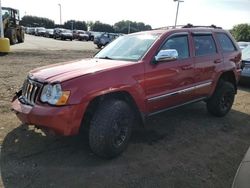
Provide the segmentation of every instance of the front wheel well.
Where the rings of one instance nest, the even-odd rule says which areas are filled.
[[[140,125],[144,124],[143,123],[143,118],[133,98],[128,92],[124,91],[120,91],[118,92],[110,93],[95,97],[93,100],[91,100],[87,107],[87,109],[84,114],[82,120],[80,130],[80,132],[85,132],[89,130],[91,120],[92,120],[94,113],[102,103],[104,101],[111,99],[115,99],[124,101],[129,104],[129,105],[133,111],[136,117],[136,122]]]

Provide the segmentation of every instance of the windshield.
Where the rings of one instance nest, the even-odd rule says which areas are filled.
[[[120,37],[115,40],[102,50],[94,57],[97,58],[102,58],[109,59],[126,60],[137,61],[143,57],[143,56],[151,46],[154,42],[158,38],[159,34],[135,34],[133,35],[129,35]]]
[[[8,9],[4,9],[3,7],[2,11],[2,15],[3,19],[4,19],[10,16],[10,11]]]
[[[64,30],[61,32],[66,33],[72,33],[72,31],[70,30]]]
[[[242,51],[242,60],[250,60],[250,45],[247,46],[249,47],[244,48]]]
[[[79,31],[76,33],[81,34],[85,34],[85,32],[83,31]]]

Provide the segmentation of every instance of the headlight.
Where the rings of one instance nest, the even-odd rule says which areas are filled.
[[[53,105],[64,105],[66,104],[68,99],[70,95],[70,91],[62,91],[61,85],[59,84],[57,84],[53,85],[49,84],[44,86],[42,91],[41,96],[40,98],[42,102],[46,102]]]

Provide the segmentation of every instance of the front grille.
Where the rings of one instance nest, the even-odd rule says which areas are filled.
[[[19,98],[19,100],[23,103],[30,105],[34,105],[38,95],[42,87],[42,84],[36,81],[32,80],[28,78],[24,81],[24,83],[22,89],[22,94]]]

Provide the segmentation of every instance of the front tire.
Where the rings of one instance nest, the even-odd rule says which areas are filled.
[[[16,30],[11,28],[7,30],[7,38],[9,38],[10,44],[11,45],[13,45],[17,43],[17,39]]]
[[[233,104],[235,96],[235,89],[232,83],[226,81],[220,80],[218,85],[213,95],[207,102],[207,108],[208,112],[215,116],[220,117],[222,117],[226,115],[230,110]]]
[[[89,135],[89,141],[90,147],[95,154],[101,157],[108,158],[112,158],[117,156],[123,152],[126,148],[128,144],[131,135],[132,125],[134,121],[134,116],[132,111],[130,107],[126,102],[117,100],[107,100],[102,103],[95,113],[92,120],[90,124]]]

